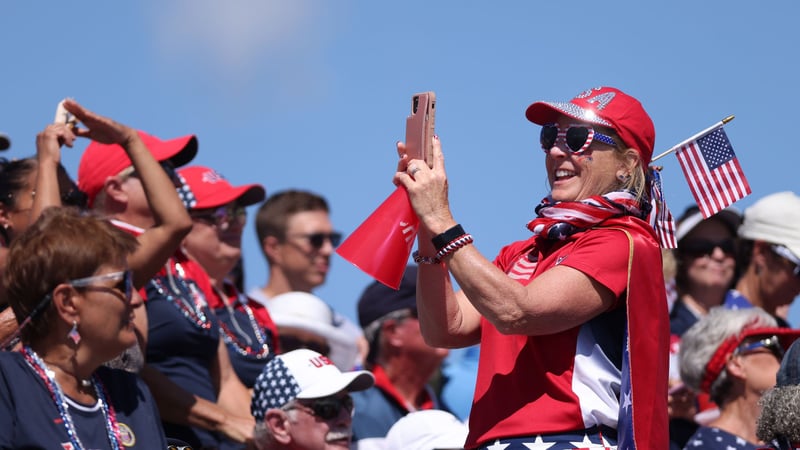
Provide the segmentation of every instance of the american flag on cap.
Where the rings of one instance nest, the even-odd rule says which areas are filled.
[[[253,396],[251,403],[251,414],[259,421],[264,419],[265,414],[268,409],[279,408],[295,398],[301,390],[299,385],[281,358],[276,357],[266,364],[262,372],[257,378],[254,385]]]

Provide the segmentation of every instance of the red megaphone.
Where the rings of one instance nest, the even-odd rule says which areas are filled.
[[[407,192],[404,187],[397,187],[395,191],[335,250],[338,254],[381,283],[393,289],[398,289],[415,239],[417,235],[419,220],[410,204]]]

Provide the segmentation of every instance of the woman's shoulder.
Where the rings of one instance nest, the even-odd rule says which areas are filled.
[[[715,427],[701,426],[687,442],[683,450],[695,450],[693,449],[713,450],[717,449],[724,450],[758,450],[757,446],[736,435],[722,429]]]

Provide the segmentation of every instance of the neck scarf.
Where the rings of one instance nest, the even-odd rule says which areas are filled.
[[[610,218],[628,215],[642,219],[646,218],[649,208],[647,203],[640,203],[630,191],[615,191],[601,196],[593,196],[583,200],[570,202],[554,202],[551,196],[545,197],[536,208],[537,217],[527,224],[527,228],[535,235],[552,240],[564,240],[573,234],[590,228]]]

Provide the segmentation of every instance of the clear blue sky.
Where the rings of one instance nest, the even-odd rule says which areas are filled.
[[[396,141],[403,138],[411,93],[430,89],[438,94],[437,132],[442,139],[450,178],[451,205],[457,220],[475,236],[477,247],[491,259],[503,244],[529,236],[525,226],[547,189],[537,127],[524,120],[524,109],[534,100],[566,100],[586,88],[601,85],[616,86],[640,99],[656,123],[658,153],[732,113],[737,118],[725,128],[754,191],[752,195],[734,205],[742,209],[772,191],[798,190],[797,107],[800,103],[797,22],[800,2],[780,0],[767,3],[707,1],[635,2],[434,1],[190,0],[116,2],[91,0],[79,2],[6,1],[0,5],[0,78],[2,85],[0,129],[13,139],[7,157],[24,157],[34,153],[35,134],[52,120],[56,102],[69,95],[94,110],[164,138],[196,133],[201,147],[195,163],[214,167],[234,183],[260,182],[271,192],[291,188],[311,189],[329,198],[335,227],[349,234],[392,192]],[[355,318],[355,301],[370,278],[336,255],[328,283],[316,293],[346,315]],[[677,217],[693,201],[674,155],[662,160],[666,199]],[[254,235],[252,212],[243,243],[248,286],[264,283],[267,271]],[[64,151],[64,163],[74,177],[84,143]],[[800,308],[794,307],[791,322],[800,325]]]

